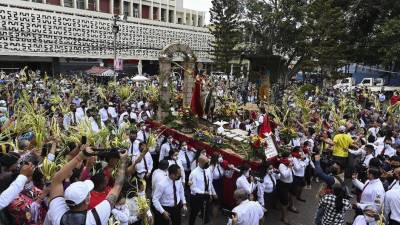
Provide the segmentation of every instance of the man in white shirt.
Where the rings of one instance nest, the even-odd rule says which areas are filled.
[[[384,145],[382,150],[379,152],[377,152],[377,155],[382,156],[388,157],[389,158],[395,155],[396,155],[396,151],[392,146],[392,138],[390,137],[385,137],[384,141]]]
[[[71,105],[70,108],[70,112],[66,113],[63,117],[63,125],[64,129],[68,130],[70,126],[76,125],[77,124],[76,107],[73,105]]]
[[[264,214],[265,210],[264,209],[259,203],[255,201],[251,201],[248,199],[248,195],[245,190],[241,189],[239,189],[234,192],[234,198],[236,201],[238,205],[232,210],[233,216],[228,222],[227,224],[230,225],[255,225],[264,224],[263,221]]]
[[[79,106],[76,110],[76,117],[77,123],[80,123],[86,116],[86,111],[87,109],[85,104],[83,103],[82,102],[81,106]]]
[[[112,102],[110,102],[107,110],[108,113],[111,117],[114,122],[115,123],[119,122],[117,121],[118,119],[118,113],[117,113],[115,108]]]
[[[137,134],[137,139],[141,141],[142,142],[148,143],[147,142],[147,141],[149,137],[150,133],[149,135],[149,127],[148,129],[144,123],[140,123],[140,129]]]
[[[136,154],[140,152],[139,148],[140,140],[137,139],[137,136],[135,132],[133,131],[131,131],[129,139],[131,144],[128,150],[128,153],[131,157],[131,155]]]
[[[184,168],[185,176],[185,183],[187,184],[188,179],[191,171],[191,165],[194,159],[195,153],[189,149],[186,142],[183,142],[182,145],[181,150],[180,150],[178,155],[178,159],[183,167]]]
[[[80,105],[82,101],[83,100],[78,97],[80,96],[76,96],[72,99],[72,103],[76,105],[76,106],[80,106]]]
[[[206,223],[210,222],[209,221],[209,202],[212,197],[216,199],[216,193],[212,181],[213,181],[211,172],[209,168],[209,159],[205,156],[201,155],[198,160],[198,166],[191,173],[189,177],[189,183],[191,192],[190,197],[190,207],[191,209],[189,217],[189,225],[194,225],[197,216],[200,211],[203,210],[203,216]]]
[[[101,109],[99,111],[100,118],[103,123],[105,123],[108,119],[108,112],[105,105],[103,105]]]
[[[9,186],[9,187],[0,194],[0,210],[4,209],[5,208],[14,200],[15,200],[23,189],[29,178],[30,179],[31,178],[35,169],[35,166],[31,163],[27,164],[29,165],[23,165],[18,176]]]
[[[362,165],[366,167],[367,168],[369,168],[369,164],[370,160],[374,158],[374,154],[375,150],[373,146],[371,145],[367,145],[364,147],[365,151],[365,155],[361,160]]]
[[[368,170],[368,179],[364,184],[357,179],[355,175],[353,175],[353,185],[357,187],[358,189],[362,191],[360,201],[361,202],[357,203],[357,207],[362,210],[363,209],[368,205],[373,205],[379,212],[380,210],[384,200],[385,195],[385,191],[382,183],[380,179],[381,173],[379,169],[370,167]]]
[[[164,180],[164,179],[168,178],[168,174],[167,173],[169,165],[168,160],[161,160],[163,161],[159,162],[159,168],[155,170],[154,171],[152,175],[152,195],[154,195],[155,188],[159,185],[158,184],[163,182]]]
[[[396,177],[395,181],[389,187],[388,191],[386,193],[385,198],[384,211],[388,222],[389,220],[389,225],[396,225],[400,224],[400,186],[395,184],[397,183],[398,185],[398,181],[400,173],[400,168],[396,168],[394,172]]]
[[[151,173],[153,168],[153,161],[151,156],[149,152],[147,151],[143,157],[139,162],[136,162],[135,169],[136,167],[136,172],[139,178],[143,179],[144,178],[145,180],[149,179]],[[139,145],[139,152],[132,155],[132,162],[135,162],[144,151],[145,151],[146,147],[146,143],[142,142]]]
[[[110,191],[106,199],[101,202],[93,210],[88,210],[88,207],[90,199],[90,192],[94,186],[93,182],[89,180],[76,182],[72,183],[64,192],[64,186],[63,182],[71,176],[74,168],[85,160],[86,160],[94,154],[93,150],[87,147],[65,165],[56,174],[53,178],[50,191],[50,198],[49,209],[46,216],[45,225],[75,224],[96,225],[107,225],[111,212],[111,210],[115,205],[125,180],[125,175],[127,164],[127,153],[121,154],[120,156],[121,160],[114,186]]]
[[[168,178],[163,180],[164,181],[156,185],[152,200],[155,209],[155,224],[166,224],[181,225],[181,215],[182,208],[185,212],[187,209],[186,202],[183,185],[180,181],[181,175],[180,166],[173,164],[168,169]]]

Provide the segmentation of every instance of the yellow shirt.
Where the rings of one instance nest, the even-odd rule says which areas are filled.
[[[334,136],[333,143],[334,141],[333,151],[332,155],[334,156],[341,157],[348,157],[348,150],[347,150],[349,147],[353,142],[353,141],[350,135],[346,134],[338,134]]]

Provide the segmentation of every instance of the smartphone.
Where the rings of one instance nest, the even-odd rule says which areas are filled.
[[[222,212],[224,216],[231,218],[233,218],[233,216],[235,213],[231,211],[226,209],[222,209]]]
[[[82,136],[81,140],[81,144],[84,145],[87,143],[87,137],[86,136]]]

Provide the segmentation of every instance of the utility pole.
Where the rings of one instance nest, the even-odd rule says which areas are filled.
[[[116,48],[117,42],[117,35],[119,31],[119,26],[117,24],[118,17],[116,14],[113,19],[114,21],[112,30],[114,35],[114,44],[113,48],[114,54],[114,63],[113,67],[114,75],[114,82],[118,81],[117,80],[116,66],[117,54],[117,46]]]

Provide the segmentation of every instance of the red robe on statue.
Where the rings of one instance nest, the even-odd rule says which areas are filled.
[[[191,108],[193,113],[197,115],[201,118],[203,115],[203,109],[201,101],[201,92],[202,82],[201,78],[198,78],[196,77],[195,87],[194,88],[191,101]]]
[[[266,115],[268,114],[264,115],[264,119],[262,124],[260,125],[259,134],[260,137],[264,138],[266,136],[263,134],[267,133],[271,133],[272,129],[271,128],[271,123],[268,115]]]

